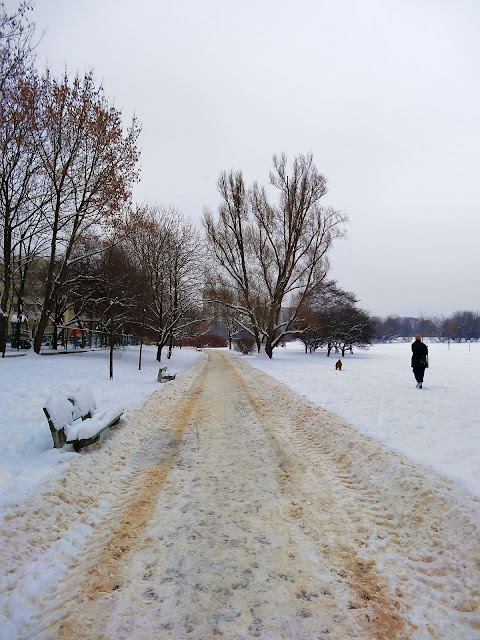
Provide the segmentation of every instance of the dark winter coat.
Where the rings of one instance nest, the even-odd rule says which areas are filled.
[[[427,365],[428,347],[424,343],[419,340],[415,340],[415,342],[411,344],[412,351],[412,355],[411,366],[414,368],[425,368]]]

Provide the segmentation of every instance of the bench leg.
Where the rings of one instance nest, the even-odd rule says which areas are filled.
[[[54,448],[62,448],[66,442],[66,437],[63,429],[62,429],[58,431],[55,431],[57,430],[51,431],[52,437],[54,444]]]
[[[87,441],[78,440],[72,441],[72,445],[76,453],[77,452],[78,452],[85,447],[95,443],[99,441],[100,437],[99,433],[96,437]]]

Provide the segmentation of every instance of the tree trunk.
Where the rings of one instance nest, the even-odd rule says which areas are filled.
[[[40,352],[43,338],[48,321],[48,312],[45,306],[42,310],[38,325],[34,343],[34,349],[35,353],[39,354]]]
[[[6,357],[5,356],[6,346],[6,337],[8,322],[8,317],[3,315],[1,312],[0,317],[0,347],[2,354],[2,358]]]
[[[114,341],[114,331],[113,322],[111,322],[110,335],[110,352],[109,357],[110,375],[110,379],[113,379],[113,363]]]
[[[109,334],[110,348],[110,355],[109,359],[110,369],[110,379],[113,379],[113,362],[114,340],[114,316],[115,318],[114,304],[110,304],[110,330]],[[110,298],[110,292],[109,295]]]
[[[15,338],[17,350],[17,353],[20,349],[21,329],[21,324],[22,324],[20,320],[18,320],[16,324],[15,329]],[[22,316],[17,316],[18,319]]]
[[[7,222],[10,216],[8,204],[7,208],[3,215],[4,222],[3,245],[3,293],[0,299],[0,310],[7,314],[5,319],[2,314],[0,318],[0,348],[2,352],[2,357],[5,357],[6,343],[8,330],[8,306],[10,292],[11,280],[11,230]]]
[[[273,355],[273,353],[272,340],[270,334],[267,338],[265,346],[265,352],[270,359],[272,359]]]
[[[139,370],[141,370],[142,352],[143,343],[144,325],[144,315],[142,315],[142,319],[141,332],[140,341],[139,360],[139,367],[138,365]]]
[[[4,311],[0,316],[0,349],[2,353],[2,357],[5,357],[6,344],[8,331],[8,312],[7,308],[8,304],[8,297],[6,287],[7,286],[4,282],[4,291],[3,295],[0,300],[0,312]],[[7,314],[4,317],[3,313]]]
[[[34,343],[34,350],[38,355],[40,352],[45,330],[48,323],[49,312],[57,295],[57,291],[54,282],[55,260],[55,251],[56,239],[58,231],[58,220],[56,215],[53,229],[51,253],[50,258],[45,285],[44,298],[40,317]]]

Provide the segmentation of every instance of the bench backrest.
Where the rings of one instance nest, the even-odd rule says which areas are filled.
[[[49,423],[51,430],[59,431],[72,422],[73,418],[73,404],[67,399],[65,395],[57,392],[53,392],[48,397],[44,405],[43,409]]]
[[[45,414],[48,420],[51,431],[60,431],[68,424],[79,418],[86,418],[91,417],[96,409],[96,402],[93,393],[88,389],[84,387],[80,387],[74,391],[68,393],[56,391],[51,393],[48,397],[43,408]]]
[[[68,394],[68,400],[73,404],[73,416],[74,420],[80,418],[92,417],[93,414],[97,407],[93,393],[87,387],[78,387],[76,390]]]

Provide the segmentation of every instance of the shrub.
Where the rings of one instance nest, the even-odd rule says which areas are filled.
[[[229,344],[226,338],[220,335],[216,334],[203,334],[201,335],[184,338],[182,341],[183,346],[189,346],[201,348],[212,348],[225,347]]]
[[[256,344],[254,338],[250,336],[245,336],[235,340],[234,346],[235,350],[240,351],[244,355],[248,355],[254,352],[256,348]]]

